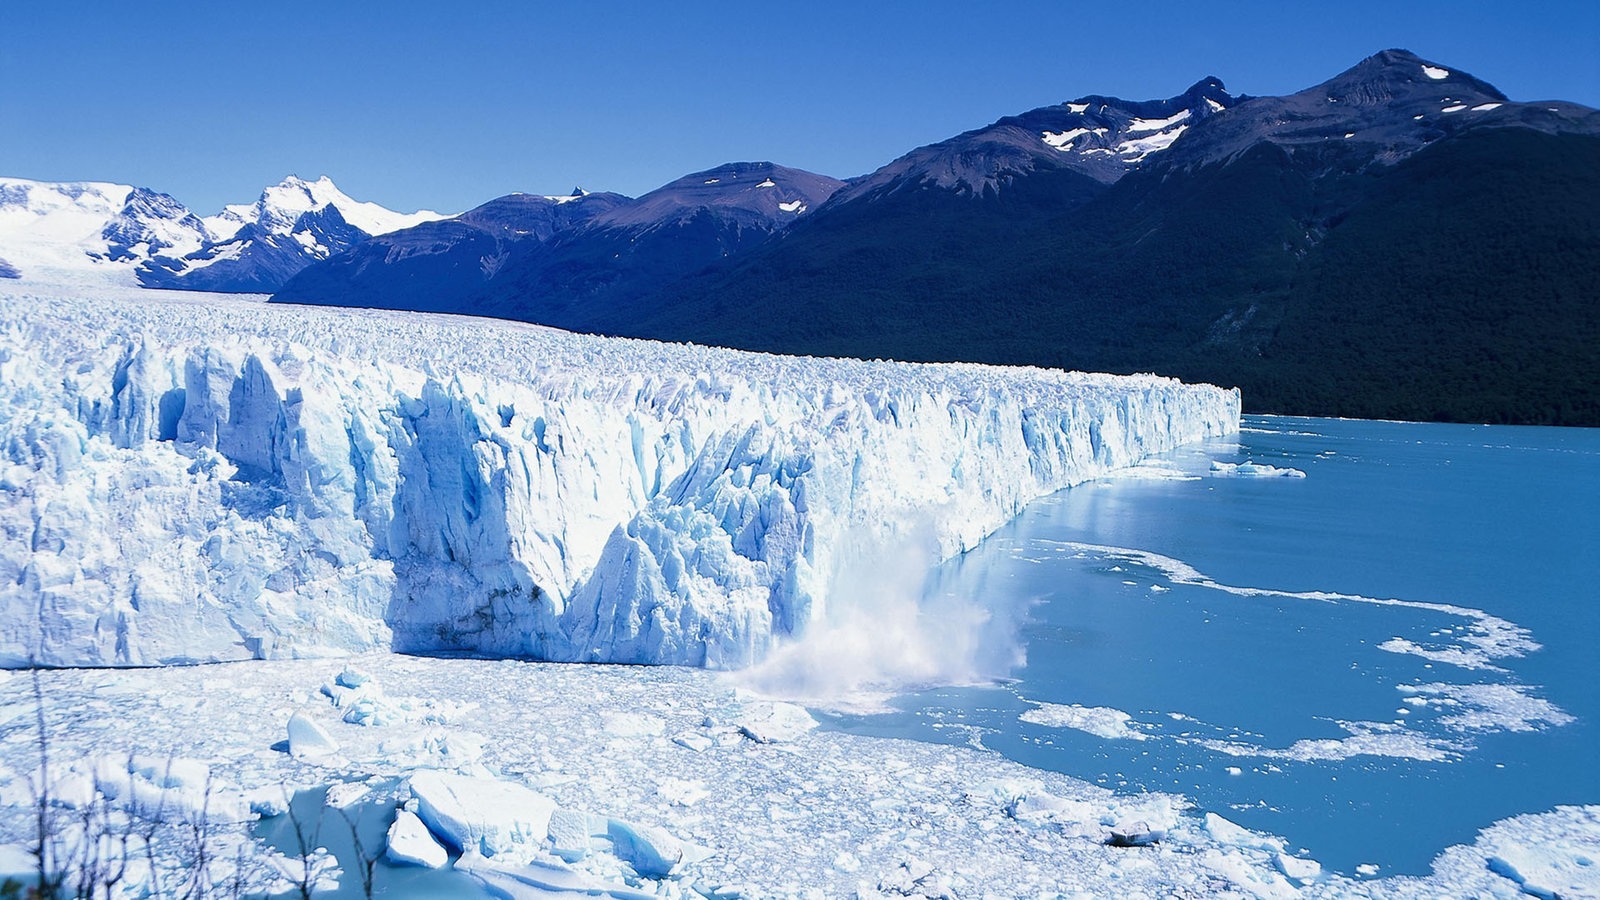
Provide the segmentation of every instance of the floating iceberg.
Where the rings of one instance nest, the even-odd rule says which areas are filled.
[[[0,663],[105,666],[337,655],[374,648],[418,652],[456,650],[551,659],[745,667],[825,615],[840,549],[866,542],[889,559],[926,535],[936,560],[968,550],[1037,497],[1238,426],[1238,392],[1147,376],[1118,377],[1029,369],[805,359],[574,335],[534,326],[450,317],[272,306],[205,295],[53,296],[36,293],[0,296]]]
[[[1210,473],[1217,477],[1248,477],[1252,478],[1275,477],[1304,478],[1306,474],[1303,470],[1287,467],[1279,467],[1247,461],[1243,463],[1228,463],[1214,460],[1210,466]]]

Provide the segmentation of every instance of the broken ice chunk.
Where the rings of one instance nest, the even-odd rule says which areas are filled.
[[[349,705],[343,717],[343,721],[347,723],[365,726],[375,726],[388,724],[389,718],[387,713],[373,698],[364,696],[359,698]]]
[[[548,824],[548,834],[554,854],[569,863],[578,861],[590,855],[592,833],[589,816],[585,813],[558,807],[552,814]]]
[[[518,844],[539,844],[546,839],[550,819],[556,807],[553,800],[520,784],[489,778],[466,776],[434,770],[419,770],[410,777],[410,789],[418,804],[417,814],[432,832],[457,851],[475,850],[489,857]]]
[[[681,733],[672,738],[674,743],[696,752],[703,752],[711,748],[714,744],[714,740],[705,734],[690,731]]]
[[[397,812],[396,817],[387,834],[387,854],[390,861],[398,865],[414,865],[432,869],[442,867],[448,860],[448,853],[434,838],[418,816],[403,809]]]
[[[637,873],[648,878],[665,878],[711,855],[708,849],[683,841],[661,828],[641,825],[617,819],[609,819],[608,824],[608,835],[613,844],[613,852],[620,859],[632,865]]]
[[[1158,843],[1165,838],[1166,832],[1164,828],[1153,828],[1143,821],[1136,821],[1112,830],[1108,843],[1112,846],[1123,847],[1136,847],[1151,846]]]
[[[1292,879],[1307,881],[1314,879],[1321,874],[1321,865],[1314,860],[1299,858],[1279,852],[1273,858],[1275,867],[1286,876]]]
[[[297,758],[319,757],[338,752],[339,745],[318,723],[302,713],[296,712],[290,718],[287,726],[289,749],[290,754]]]
[[[734,722],[739,731],[756,742],[765,744],[791,741],[816,728],[818,724],[805,709],[794,704],[779,702],[762,702],[746,706]]]

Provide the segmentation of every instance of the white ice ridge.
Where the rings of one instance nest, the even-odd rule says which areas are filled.
[[[335,654],[367,649],[462,650],[543,658],[742,667],[825,615],[837,555],[846,541],[892,557],[913,548],[937,561],[972,547],[1035,498],[1189,442],[1238,429],[1238,392],[1147,376],[1119,377],[1029,369],[803,359],[583,336],[490,320],[243,304],[217,296],[33,294],[0,295],[0,664],[125,665]],[[933,548],[907,547],[920,534]]]

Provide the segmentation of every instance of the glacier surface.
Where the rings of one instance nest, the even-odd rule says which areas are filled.
[[[20,288],[0,298],[0,665],[122,666],[341,654],[367,650],[456,651],[562,660],[744,667],[825,617],[840,550],[944,559],[974,546],[1033,499],[1177,446],[1238,428],[1238,392],[1150,376],[1115,377],[1030,369],[805,359],[582,336],[527,325],[437,316],[272,306],[211,295]]]

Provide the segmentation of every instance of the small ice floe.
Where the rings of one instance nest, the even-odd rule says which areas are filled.
[[[477,853],[465,853],[454,863],[454,870],[468,875],[481,882],[487,896],[530,900],[557,897],[604,897],[613,900],[655,900],[659,896],[682,896],[682,893],[658,895],[653,889],[635,888],[621,881],[599,878],[569,868],[547,865],[537,861],[524,865],[487,858]]]
[[[1210,473],[1215,477],[1274,477],[1305,478],[1307,473],[1298,469],[1285,467],[1281,468],[1265,464],[1258,464],[1248,460],[1243,463],[1228,463],[1220,461],[1213,461],[1210,466]]]
[[[1571,724],[1574,718],[1552,702],[1533,695],[1530,686],[1510,684],[1462,684],[1435,683],[1415,685],[1397,685],[1397,689],[1406,695],[1402,700],[1409,706],[1434,706],[1452,711],[1439,719],[1441,725],[1454,730],[1466,732],[1510,731],[1515,732],[1529,732]]]
[[[1269,748],[1241,741],[1203,738],[1193,739],[1194,744],[1216,752],[1238,757],[1257,757],[1265,759],[1284,759],[1304,762],[1344,760],[1359,756],[1387,757],[1432,762],[1446,761],[1460,754],[1461,746],[1453,741],[1428,735],[1406,728],[1402,724],[1370,721],[1338,721],[1334,723],[1349,733],[1345,738],[1301,739],[1286,748]]]
[[[1073,729],[1106,739],[1146,740],[1149,736],[1130,727],[1131,717],[1128,713],[1110,707],[1088,707],[1075,704],[1068,705],[1045,703],[1038,703],[1036,707],[1022,713],[1019,717],[1024,722],[1052,727]]]

